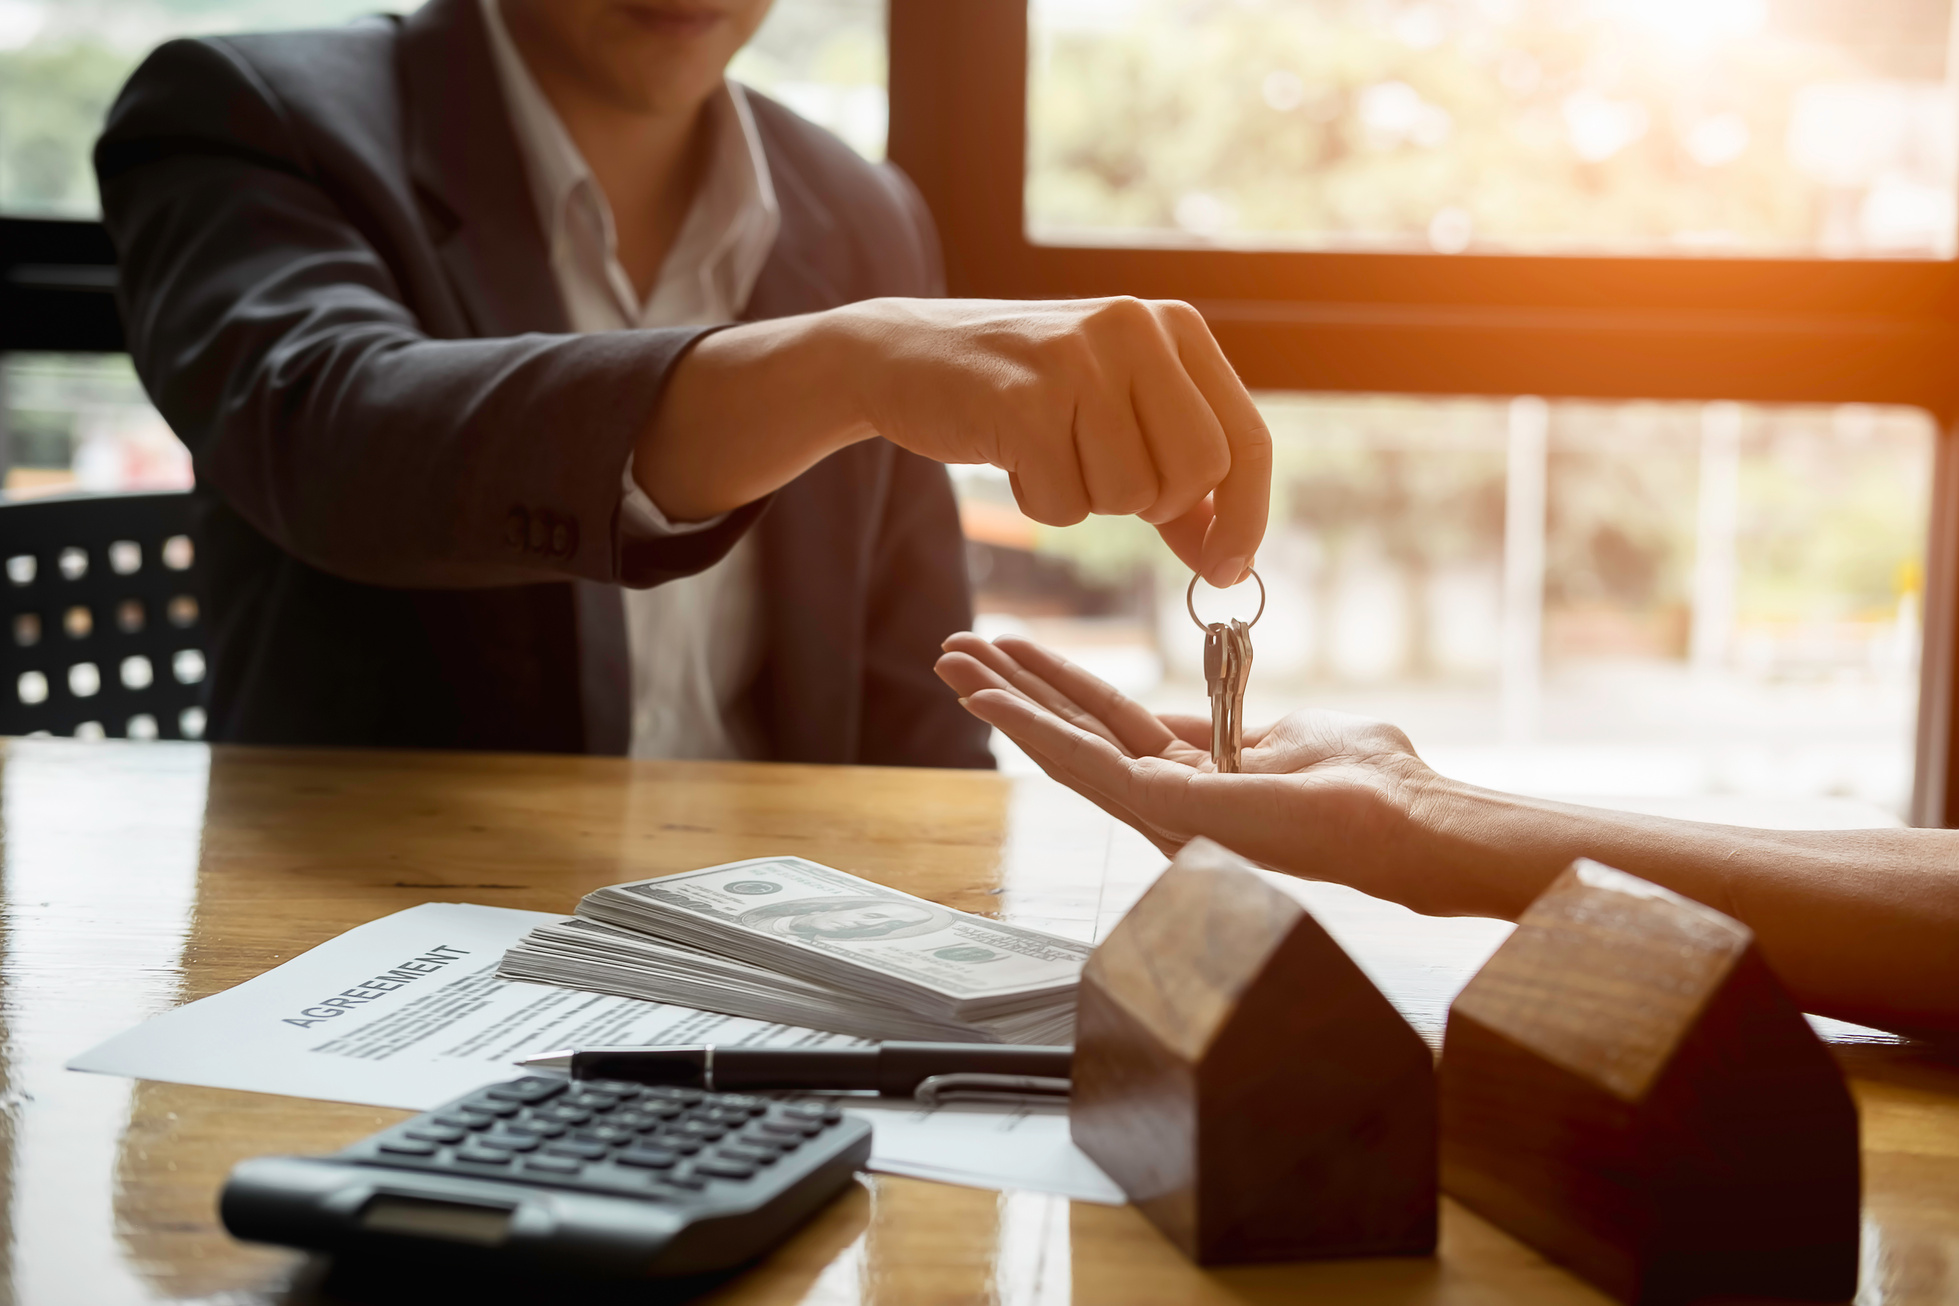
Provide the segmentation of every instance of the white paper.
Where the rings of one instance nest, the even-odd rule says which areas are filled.
[[[1065,1108],[970,1105],[932,1109],[894,1099],[881,1099],[853,1112],[872,1122],[875,1130],[873,1168],[896,1174],[985,1187],[1025,1189],[1107,1204],[1122,1204],[1126,1199],[1119,1188],[1071,1141]],[[1004,1164],[1012,1167],[1011,1183],[973,1178],[1000,1170]]]
[[[241,985],[160,1016],[73,1059],[69,1069],[413,1110],[428,1110],[485,1083],[515,1076],[518,1057],[566,1047],[666,1043],[813,1045],[856,1042],[841,1036],[660,1004],[496,978],[502,953],[552,914],[466,904],[427,903],[358,927]],[[1120,1203],[1120,1191],[1069,1141],[1065,1115],[963,1106],[931,1109],[874,1105],[857,1112],[875,1125],[872,1168],[984,1187],[1024,1189]]]

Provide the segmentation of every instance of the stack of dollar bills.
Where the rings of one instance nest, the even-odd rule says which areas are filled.
[[[1076,988],[1091,945],[947,908],[802,858],[771,856],[598,889],[581,900],[572,919],[539,926],[505,954],[498,973],[507,979],[543,982],[875,1039],[1060,1044],[1072,1042]]]

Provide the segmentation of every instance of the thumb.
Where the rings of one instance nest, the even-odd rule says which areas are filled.
[[[1182,515],[1156,527],[1161,537],[1176,556],[1193,571],[1201,570],[1203,544],[1214,515],[1211,497],[1207,497]]]

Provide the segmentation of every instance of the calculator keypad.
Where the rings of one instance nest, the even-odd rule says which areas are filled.
[[[643,1086],[613,1081],[570,1082],[541,1075],[487,1087],[435,1112],[419,1116],[355,1148],[350,1155],[391,1166],[513,1179],[604,1192],[675,1196],[702,1191],[710,1181],[747,1182],[843,1119],[838,1107],[819,1103],[782,1103],[740,1094],[708,1094],[699,1090]]]

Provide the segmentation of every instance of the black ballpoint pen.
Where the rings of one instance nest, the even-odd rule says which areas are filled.
[[[817,1091],[874,1091],[887,1096],[919,1096],[921,1086],[935,1080],[970,1097],[973,1090],[1053,1097],[1066,1093],[1073,1047],[955,1043],[887,1042],[868,1046],[825,1048],[785,1048],[703,1045],[565,1050],[520,1059],[519,1064],[531,1070],[567,1070],[576,1079],[609,1079],[633,1083],[730,1091],[771,1089]]]

